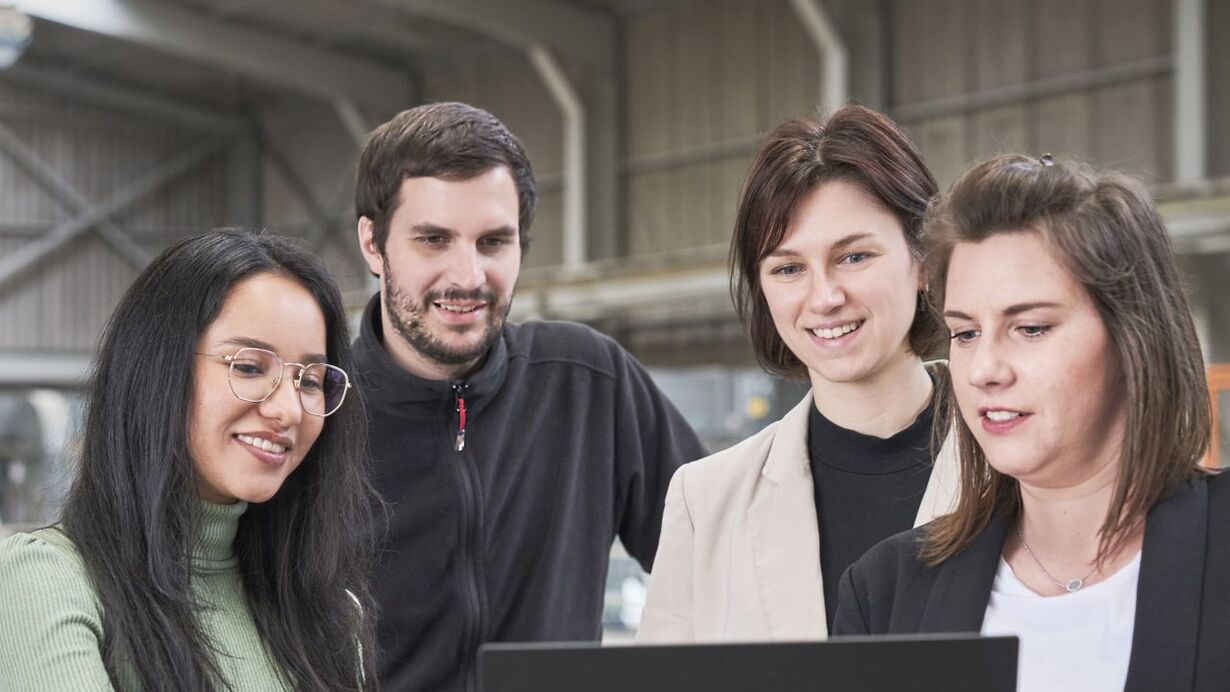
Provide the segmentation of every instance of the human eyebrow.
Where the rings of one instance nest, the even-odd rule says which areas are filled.
[[[1058,303],[1043,301],[1015,304],[1004,309],[1002,313],[1006,316],[1013,316],[1038,309],[1053,308],[1057,308],[1061,307]]]
[[[494,236],[511,238],[517,235],[517,230],[510,226],[501,226],[486,231],[482,234],[488,238]]]
[[[778,247],[773,250],[763,257],[762,262],[772,259],[787,258],[797,257],[800,254],[795,250]]]
[[[1001,313],[1006,316],[1014,316],[1034,310],[1048,308],[1057,308],[1062,307],[1060,304],[1047,301],[1032,302],[1015,304],[1007,307]],[[945,318],[973,321],[974,318],[963,312],[955,310],[945,310],[943,314]]]
[[[410,229],[411,232],[419,235],[443,235],[450,236],[454,235],[454,231],[450,229],[430,223],[426,222],[414,225]]]
[[[262,340],[258,339],[239,336],[241,337],[232,337],[218,342],[218,345],[229,345],[238,346],[242,348],[259,348],[281,356],[274,346]],[[301,361],[304,364],[317,363],[327,363],[327,356],[319,353],[308,353],[301,356]]]
[[[839,252],[858,242],[872,237],[872,233],[863,232],[846,235],[831,245],[831,252]]]
[[[242,347],[263,349],[272,352],[276,352],[273,346],[267,342],[253,338],[238,336],[228,338],[218,342],[217,345],[232,345]]]

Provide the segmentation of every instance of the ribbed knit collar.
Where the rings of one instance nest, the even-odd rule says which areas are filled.
[[[384,346],[381,319],[380,296],[376,293],[364,309],[355,346],[358,376],[369,404],[396,408],[409,403],[450,400],[454,397],[453,384],[465,384],[465,395],[472,408],[499,390],[502,385],[507,369],[508,356],[507,335],[510,327],[507,323],[491,348],[480,368],[463,381],[431,380],[419,377],[406,371],[394,361]]]
[[[934,392],[932,398],[910,425],[887,438],[882,438],[848,429],[830,421],[814,405],[809,413],[808,442],[809,457],[813,465],[818,463],[847,472],[869,475],[878,475],[903,471],[918,466],[920,462],[920,454],[925,457],[930,447],[932,424],[938,409]]]
[[[193,567],[224,569],[233,565],[235,559],[233,546],[240,518],[248,508],[248,503],[241,501],[230,504],[221,504],[199,500],[199,514],[200,524],[198,530],[196,544],[193,551]]]

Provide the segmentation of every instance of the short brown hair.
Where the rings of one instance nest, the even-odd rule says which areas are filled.
[[[519,202],[519,239],[523,251],[527,249],[536,200],[536,185],[530,162],[521,143],[500,121],[487,111],[463,103],[447,102],[423,105],[403,111],[370,133],[359,159],[355,192],[355,209],[357,217],[368,217],[373,223],[373,245],[383,254],[388,233],[388,221],[396,209],[402,180],[412,177],[439,177],[447,179],[466,180],[500,165],[508,167],[516,185]]]
[[[747,330],[758,361],[768,372],[789,377],[805,377],[806,368],[778,334],[760,286],[759,270],[762,260],[782,242],[790,217],[798,203],[809,191],[824,183],[839,180],[856,184],[898,219],[915,260],[922,260],[921,227],[926,208],[938,186],[912,142],[890,118],[862,106],[845,106],[823,122],[816,119],[794,119],[779,125],[762,140],[747,176],[739,202],[730,251],[731,291],[737,314]],[[918,310],[907,338],[914,354],[926,358],[938,353],[947,336],[942,323],[929,309]]]
[[[1170,240],[1150,195],[1139,181],[1117,172],[1102,172],[1076,162],[1002,155],[974,164],[936,204],[926,222],[927,268],[936,305],[942,309],[949,265],[955,244],[978,242],[1003,233],[1039,233],[1057,259],[1085,288],[1106,327],[1124,387],[1127,412],[1120,474],[1100,534],[1098,561],[1114,553],[1152,506],[1182,482],[1196,475],[1211,436],[1211,414],[1204,364]],[[922,556],[936,565],[969,545],[996,512],[1013,516],[1020,510],[1018,482],[992,468],[958,411],[949,380],[942,387],[948,392],[947,421],[937,419],[937,437],[954,425],[962,478],[957,509],[930,525]]]

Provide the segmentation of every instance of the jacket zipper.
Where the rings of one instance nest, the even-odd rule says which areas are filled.
[[[465,400],[462,391],[466,385],[454,385],[454,389],[456,401],[456,407],[455,409],[458,414],[458,429],[454,447],[457,452],[463,452],[465,444],[466,420],[467,416]]]
[[[458,455],[457,466],[462,492],[462,514],[461,541],[462,564],[464,570],[463,581],[466,599],[466,611],[463,654],[465,658],[463,664],[465,688],[472,691],[477,689],[476,672],[476,655],[483,638],[483,620],[481,590],[481,562],[480,555],[482,518],[478,474],[470,455],[464,453],[467,415],[464,393],[469,386],[459,382],[452,384],[457,427],[453,448]]]

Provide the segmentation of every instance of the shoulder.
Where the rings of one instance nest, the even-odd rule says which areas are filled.
[[[919,622],[938,569],[926,565],[918,556],[924,534],[920,527],[890,537],[875,545],[844,571],[839,584],[837,608],[832,633],[836,635],[871,634],[919,631]]]
[[[726,449],[681,466],[675,473],[672,484],[694,512],[701,505],[714,508],[723,513],[729,510],[733,498],[742,489],[750,490],[758,481],[770,448],[780,426],[780,421],[776,421],[757,433]]]
[[[0,631],[16,628],[29,632],[58,627],[68,622],[78,622],[101,634],[101,608],[84,564],[70,539],[56,528],[16,534],[0,542]]]
[[[901,578],[908,578],[909,574],[925,572],[927,566],[919,557],[919,551],[925,536],[925,526],[920,526],[887,538],[873,546],[850,566],[850,578],[870,586],[887,586]]]
[[[1230,496],[1230,472],[1219,470],[1204,475],[1203,478],[1207,485],[1210,494],[1210,498],[1216,497],[1220,501],[1225,503]]]
[[[73,594],[93,598],[93,593],[83,561],[69,538],[56,528],[47,528],[28,533],[18,533],[0,542],[0,603],[18,603],[34,598],[54,597],[59,598]],[[0,613],[5,610],[0,604]]]
[[[59,528],[52,527],[35,530],[29,533],[17,533],[0,542],[0,574],[16,569],[24,569],[25,565],[55,566],[58,570],[84,571],[83,563],[72,541]]]
[[[780,428],[780,421],[775,421],[753,435],[728,448],[681,467],[679,474],[686,473],[693,482],[713,482],[749,474],[758,475],[770,448]]]
[[[508,348],[509,359],[522,358],[531,364],[569,364],[601,372],[613,377],[627,359],[632,358],[614,339],[584,324],[564,321],[536,320],[518,324],[506,324],[505,337]]]
[[[933,580],[938,567],[931,567],[918,556],[925,537],[925,527],[918,527],[889,537],[872,547],[848,568],[845,579],[854,590],[854,596],[865,606],[873,606],[873,610],[890,612],[896,599],[905,595],[915,596],[920,589],[926,591]]]
[[[35,691],[73,689],[112,689],[102,658],[104,640],[102,610],[78,552],[68,538],[56,529],[44,529],[30,533],[17,534],[0,542],[0,688]]]
[[[1217,471],[1208,473],[1203,473],[1194,480],[1188,483],[1192,485],[1198,484],[1207,487],[1208,510],[1211,523],[1219,527],[1230,525],[1230,472],[1224,471]]]

